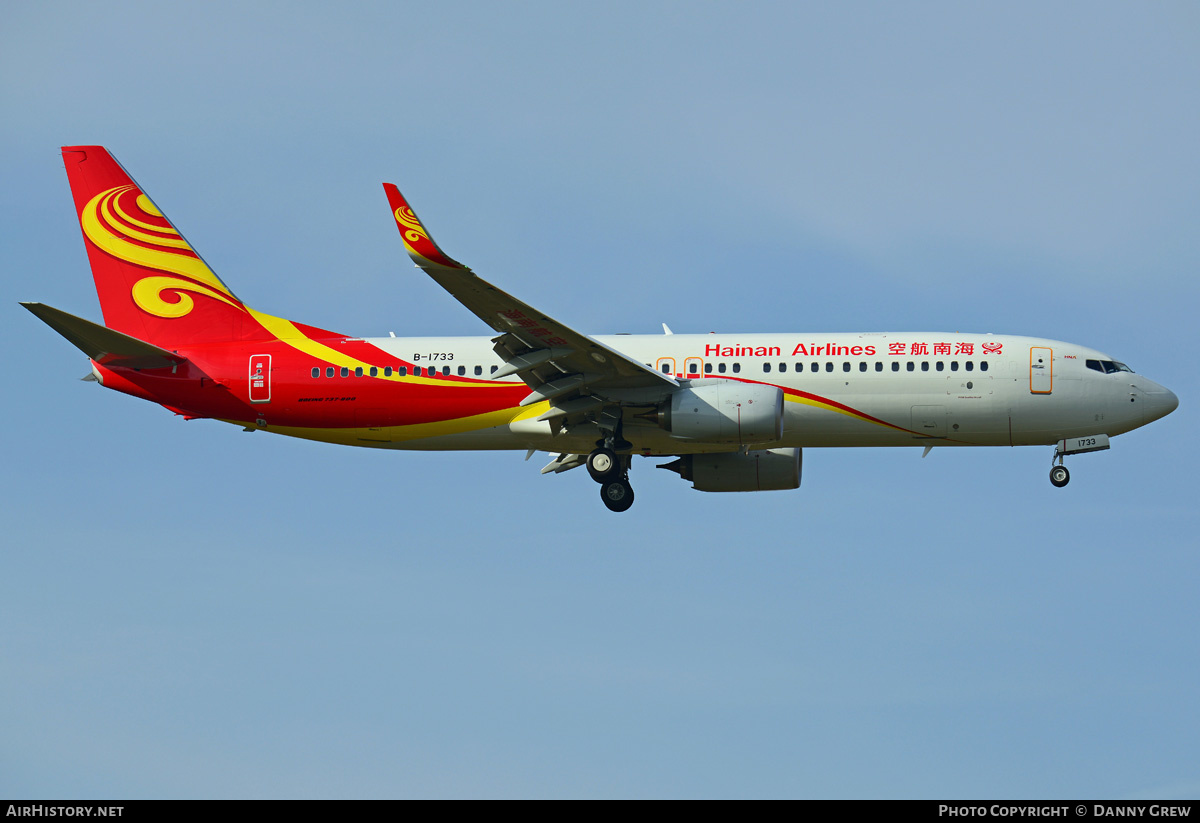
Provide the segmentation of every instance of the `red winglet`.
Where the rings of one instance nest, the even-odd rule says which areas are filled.
[[[468,270],[465,266],[446,255],[433,240],[408,203],[394,184],[384,183],[384,188],[395,219],[407,251],[417,265],[423,268],[430,265],[448,268]]]

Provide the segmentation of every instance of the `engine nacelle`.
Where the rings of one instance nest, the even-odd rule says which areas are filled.
[[[728,453],[685,455],[671,463],[659,467],[678,472],[685,480],[691,480],[696,490],[714,492],[730,492],[796,489],[800,486],[802,469],[802,450],[798,448],[775,449]]]
[[[783,391],[776,386],[716,381],[710,384],[677,390],[663,407],[660,419],[664,428],[675,438],[716,443],[730,443],[742,445],[773,443],[781,440],[783,429]]]

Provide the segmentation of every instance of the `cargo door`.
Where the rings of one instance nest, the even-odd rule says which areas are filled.
[[[919,405],[911,407],[912,423],[912,430],[922,436],[937,438],[946,438],[946,407],[938,405]]]

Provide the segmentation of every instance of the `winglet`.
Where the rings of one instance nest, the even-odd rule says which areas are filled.
[[[467,267],[447,256],[433,240],[408,203],[394,184],[384,183],[384,188],[395,219],[407,251],[417,265],[422,268],[430,266],[470,271]]]

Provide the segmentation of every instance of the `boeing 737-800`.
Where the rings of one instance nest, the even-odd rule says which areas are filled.
[[[924,446],[1054,445],[1051,482],[1062,487],[1069,481],[1064,455],[1109,449],[1109,439],[1162,417],[1178,407],[1177,396],[1104,353],[1072,343],[1018,336],[932,332],[892,333],[682,335],[587,336],[486,282],[441,250],[395,186],[383,185],[394,218],[411,260],[494,331],[489,338],[355,338],[268,315],[242,303],[107,151],[99,146],[63,147],[63,156],[105,322],[103,326],[39,303],[22,304],[91,358],[91,379],[108,388],[155,402],[188,419],[213,418],[243,427],[327,442],[376,448],[436,450],[512,449],[553,454],[543,474],[585,466],[610,511],[626,511],[634,500],[628,477],[633,455],[676,458],[665,465],[704,492],[797,489],[803,447]]]

